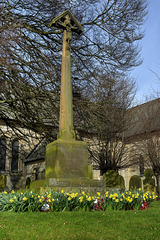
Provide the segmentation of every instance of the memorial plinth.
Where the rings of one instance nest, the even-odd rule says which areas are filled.
[[[47,145],[46,149],[45,170],[45,180],[37,181],[31,184],[32,187],[42,187],[47,186],[55,188],[76,189],[88,189],[90,188],[98,190],[105,187],[101,181],[92,180],[87,177],[89,176],[88,169],[88,152],[86,143],[75,139],[75,134],[73,124],[73,117],[72,94],[71,67],[71,63],[70,42],[72,38],[72,32],[78,33],[78,34],[82,33],[83,29],[76,19],[69,10],[68,10],[63,13],[57,17],[53,19],[50,25],[56,27],[63,29],[63,46],[62,57],[61,80],[60,110],[59,131],[57,140]]]
[[[46,152],[46,156],[45,177],[47,178],[69,178],[88,177],[88,155],[87,146],[85,142],[78,141],[65,139],[59,139],[47,145]]]

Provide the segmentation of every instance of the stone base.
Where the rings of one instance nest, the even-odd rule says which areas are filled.
[[[105,186],[105,182],[102,180],[96,180],[84,178],[50,178],[46,179],[37,181],[31,182],[30,188],[32,189],[34,188],[41,189],[41,191],[45,190],[46,188],[50,188],[54,190],[62,190],[62,189],[66,192],[84,191],[92,194],[96,194],[98,192],[105,193],[106,189]]]
[[[59,139],[47,145],[46,149],[45,170],[45,177],[46,179],[51,178],[71,178],[88,177],[88,154],[87,145],[86,143],[81,141],[77,141],[74,139]]]
[[[67,192],[80,191],[84,191],[89,193],[96,194],[96,192],[100,192],[105,193],[105,184],[103,180],[97,180],[89,179],[89,175],[91,178],[91,170],[88,164],[88,155],[87,144],[81,141],[77,141],[74,139],[59,139],[47,145],[46,149],[45,170],[45,178],[46,179],[32,182],[31,181],[30,188],[35,188],[43,190],[47,188],[50,188],[54,190],[60,190],[62,189]]]

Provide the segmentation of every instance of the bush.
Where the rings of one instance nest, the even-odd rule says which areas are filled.
[[[141,178],[139,176],[135,175],[130,178],[129,187],[130,190],[141,188]]]
[[[145,192],[150,191],[148,192],[153,192],[154,190],[154,189],[153,185],[146,183],[148,184],[143,185],[145,186],[143,187]]]
[[[26,189],[29,189],[30,187],[31,179],[28,177],[26,181]]]
[[[143,182],[144,186],[144,190],[149,191],[153,191],[155,186],[155,181],[152,177],[154,174],[154,172],[150,169],[149,168],[145,170],[144,174],[145,178]]]
[[[103,176],[106,183],[106,187],[111,188],[125,188],[124,180],[122,176],[117,173],[116,171],[112,170],[108,170]]]
[[[147,180],[151,179],[154,174],[154,173],[151,169],[147,168],[144,173],[144,175]]]

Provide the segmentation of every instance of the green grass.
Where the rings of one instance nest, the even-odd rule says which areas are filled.
[[[112,239],[131,240],[141,239],[144,240],[160,240],[160,202],[155,202],[155,200],[147,210],[131,211],[120,211],[108,210],[104,212],[95,211],[93,212],[84,212],[82,211],[46,213],[38,212],[29,213],[29,212],[24,213],[6,212],[0,212],[0,240],[20,240],[18,239],[26,240],[69,240],[73,239],[77,240],[108,240]]]

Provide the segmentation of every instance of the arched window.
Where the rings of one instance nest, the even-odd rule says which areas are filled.
[[[12,145],[12,158],[11,167],[11,171],[18,171],[18,166],[19,152],[19,141],[17,140],[13,140]]]
[[[139,162],[140,176],[143,177],[144,175],[144,160],[143,156],[140,156]]]
[[[4,138],[0,138],[0,171],[5,171],[5,167],[6,157],[6,140]]]

